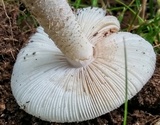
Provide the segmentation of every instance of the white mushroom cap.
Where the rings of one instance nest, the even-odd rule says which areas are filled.
[[[28,113],[47,121],[58,122],[69,122],[82,121],[95,118],[117,108],[124,103],[125,97],[125,77],[124,46],[123,42],[126,42],[127,57],[128,71],[127,69],[128,77],[128,97],[129,99],[136,95],[151,77],[154,71],[156,58],[152,46],[140,36],[125,32],[114,33],[107,36],[108,37],[103,37],[104,29],[103,32],[98,32],[109,25],[102,27],[97,24],[97,31],[90,30],[86,31],[85,27],[93,25],[88,21],[82,28],[86,35],[91,40],[95,47],[95,58],[92,63],[84,67],[76,68],[69,64],[66,58],[56,46],[54,43],[43,30],[43,28],[39,27],[36,33],[31,37],[27,46],[22,49],[18,55],[17,60],[14,66],[11,82],[11,86],[13,94],[21,108],[25,110]],[[77,19],[81,25],[84,19],[80,19],[78,15]],[[94,35],[96,31],[100,34],[98,38]],[[85,20],[88,16],[87,13],[85,17],[82,12]],[[94,18],[90,18],[95,23]],[[95,11],[93,8],[93,14]],[[100,41],[96,42],[97,39]]]

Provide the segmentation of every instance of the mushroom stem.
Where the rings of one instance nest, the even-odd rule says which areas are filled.
[[[48,33],[49,37],[54,41],[57,46],[62,52],[66,57],[70,63],[76,67],[80,67],[86,65],[87,65],[92,62],[93,58],[93,45],[89,42],[87,38],[82,31],[81,27],[80,26],[76,20],[76,18],[66,0],[23,0],[23,1],[35,16],[39,22],[43,27],[46,33]]]

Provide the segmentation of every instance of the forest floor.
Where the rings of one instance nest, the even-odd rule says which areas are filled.
[[[97,118],[88,121],[77,123],[68,123],[62,124],[46,122],[32,116],[26,113],[20,109],[15,100],[12,94],[10,84],[11,75],[13,66],[17,55],[19,51],[29,38],[29,36],[35,32],[34,25],[28,21],[24,20],[21,24],[17,24],[17,17],[19,14],[19,7],[11,4],[5,4],[5,6],[0,4],[0,125],[120,125],[123,123],[124,105],[113,111]],[[157,54],[157,60],[155,72],[150,80],[136,96],[129,101],[128,112],[127,125],[160,125],[160,56]]]

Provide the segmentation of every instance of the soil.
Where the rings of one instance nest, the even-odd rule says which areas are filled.
[[[21,25],[17,24],[17,18],[20,14],[18,6],[15,6],[8,4],[4,6],[0,5],[0,125],[121,125],[123,122],[124,105],[117,109],[111,112],[99,117],[92,120],[87,121],[78,123],[70,123],[62,124],[46,122],[32,116],[26,113],[20,109],[15,100],[12,94],[10,86],[10,82],[12,70],[16,57],[20,49],[27,41],[30,35],[34,33],[35,31],[34,25],[29,23],[25,20],[21,22]],[[127,125],[160,125],[160,55],[157,55],[157,62],[155,72],[153,76],[150,80],[136,96],[129,101],[128,110],[128,121]]]

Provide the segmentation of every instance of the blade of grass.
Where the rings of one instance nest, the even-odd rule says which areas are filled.
[[[127,9],[124,7],[123,6],[123,11],[121,13],[118,17],[119,22],[121,23],[124,17],[124,15]]]
[[[97,6],[98,0],[92,0],[92,6],[95,7]]]
[[[123,11],[122,12],[118,18],[118,19],[120,22],[121,23],[123,19],[125,13],[127,9],[126,7],[123,7]],[[134,2],[134,0],[132,0],[130,4],[127,6],[131,6]]]
[[[127,125],[127,121],[128,107],[128,79],[127,66],[127,52],[126,47],[125,38],[123,38],[124,50],[124,54],[125,60],[124,58],[125,64],[125,99],[124,112],[124,120],[123,125]]]
[[[127,5],[122,2],[123,1],[117,0],[115,1],[121,4],[129,10],[135,15],[136,15],[136,13],[132,8],[131,10],[130,5]],[[144,21],[138,14],[137,17],[142,24]],[[131,4],[132,4],[134,0],[130,3]]]
[[[138,11],[139,9],[140,11],[141,4],[139,0],[135,0],[136,6]],[[143,0],[143,1],[144,1],[145,0]]]
[[[153,18],[154,16],[154,11],[153,6],[154,8],[153,0],[149,0],[149,6],[150,14],[150,18]]]
[[[79,7],[75,9],[87,7],[89,6],[86,4],[82,4],[82,3],[78,6]],[[70,3],[71,6],[75,7],[75,3]]]
[[[132,29],[132,27],[135,21],[136,20],[138,15],[139,15],[140,11],[137,11],[137,12],[134,17],[132,21],[129,26],[127,31],[130,32]]]
[[[81,4],[81,0],[76,0],[74,4],[74,6],[76,9],[79,8],[80,4]]]

